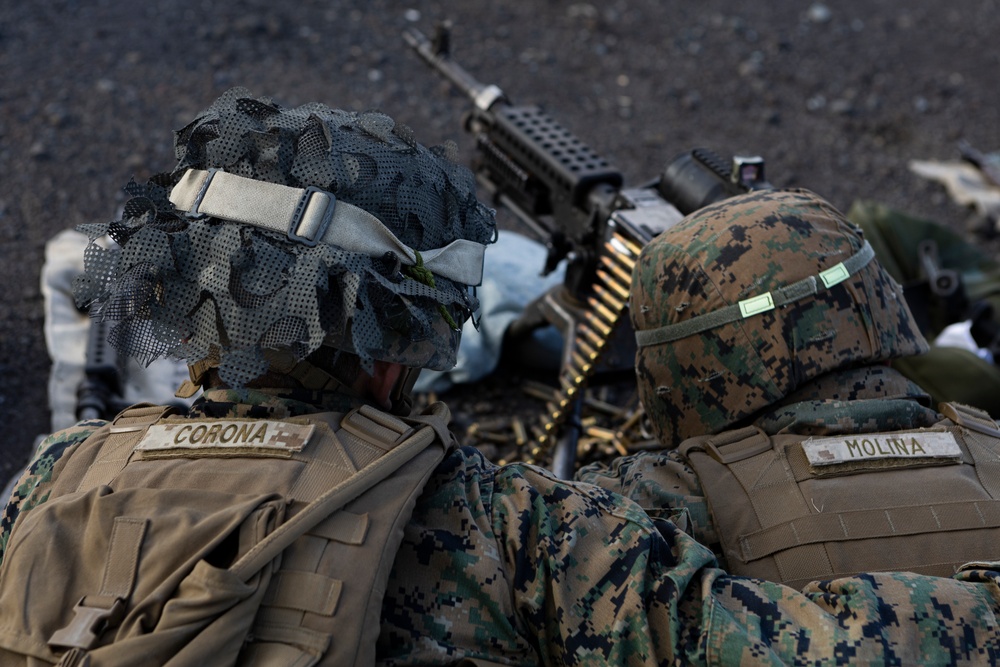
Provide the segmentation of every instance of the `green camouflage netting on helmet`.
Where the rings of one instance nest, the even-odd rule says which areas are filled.
[[[688,437],[720,432],[781,399],[806,382],[832,370],[926,352],[927,344],[915,323],[898,284],[880,267],[854,226],[825,201],[808,191],[762,191],[728,199],[696,212],[644,247],[633,274],[630,312],[640,343],[635,364],[640,395],[658,438],[665,447],[675,447]],[[668,338],[677,333],[677,340],[641,343],[643,338]],[[823,277],[835,274],[837,282],[826,288]],[[718,319],[729,308],[736,317]]]
[[[108,250],[92,242],[85,253],[85,273],[73,286],[78,303],[91,305],[92,316],[115,321],[110,338],[117,349],[146,363],[162,355],[193,362],[217,361],[222,379],[236,388],[268,371],[264,349],[287,350],[300,360],[323,344],[358,354],[367,370],[376,359],[441,370],[454,366],[461,325],[477,306],[466,285],[403,265],[394,253],[370,256],[325,243],[306,245],[274,231],[206,216],[194,217],[176,209],[168,197],[188,169],[217,169],[246,178],[298,188],[315,187],[372,214],[405,245],[416,251],[440,248],[459,238],[485,245],[496,239],[493,213],[477,201],[471,172],[451,161],[443,147],[428,149],[418,144],[407,130],[379,112],[351,113],[316,104],[286,109],[266,98],[254,98],[245,89],[232,89],[175,136],[177,164],[173,172],[156,176],[146,186],[130,183],[122,220],[80,227],[94,240],[107,233],[119,246]]]

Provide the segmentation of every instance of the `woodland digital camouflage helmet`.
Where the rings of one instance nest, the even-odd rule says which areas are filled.
[[[81,227],[94,240],[107,233],[119,246],[108,250],[92,242],[85,254],[85,273],[74,286],[78,303],[92,304],[92,315],[117,322],[109,338],[120,351],[147,363],[160,355],[218,366],[222,379],[236,388],[266,372],[271,364],[265,350],[279,350],[300,360],[324,344],[357,354],[368,371],[374,358],[416,367],[447,369],[454,365],[462,324],[477,306],[467,287],[481,281],[483,249],[496,238],[493,213],[476,200],[473,175],[448,157],[455,150],[418,145],[407,128],[378,112],[351,113],[315,103],[287,109],[267,98],[255,98],[245,89],[232,89],[175,135],[176,168],[142,186],[130,182],[122,220]]]
[[[756,192],[722,201],[692,214],[645,246],[634,269],[630,310],[639,346],[635,363],[640,395],[660,443],[673,448],[686,438],[722,431],[785,397],[805,382],[831,371],[926,352],[927,346],[897,284],[874,259],[870,245],[861,238],[859,230],[823,199],[806,190]]]

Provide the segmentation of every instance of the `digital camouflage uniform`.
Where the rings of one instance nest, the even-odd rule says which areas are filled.
[[[908,430],[931,427],[943,417],[928,406],[929,400],[923,390],[891,368],[884,366],[866,366],[827,374],[801,388],[787,405],[764,411],[751,422],[769,435],[790,434],[826,436]],[[700,542],[713,548],[720,559],[719,540],[702,487],[697,475],[677,449],[641,453],[616,459],[610,465],[592,464],[578,471],[576,478],[625,495],[652,514],[680,512],[693,536]]]
[[[766,191],[729,199],[696,212],[644,248],[633,275],[631,313],[639,345],[636,362],[638,388],[653,430],[665,449],[619,458],[608,465],[596,464],[580,469],[576,478],[627,495],[652,514],[679,513],[686,528],[722,560],[722,543],[735,541],[735,534],[721,534],[707,487],[679,449],[699,436],[733,433],[752,425],[768,436],[821,437],[911,431],[930,428],[943,421],[924,390],[889,365],[902,357],[924,353],[928,347],[898,285],[874,257],[876,253],[848,220],[818,196],[806,191]],[[761,526],[773,525],[768,519],[755,504]],[[733,498],[716,498],[719,507]],[[940,495],[925,502],[946,502]],[[896,482],[906,484],[906,472]]]
[[[379,114],[349,114],[313,104],[290,110],[235,89],[177,134],[178,169],[144,187],[131,185],[122,220],[87,228],[94,238],[109,232],[122,248],[121,253],[90,247],[79,291],[102,315],[118,322],[111,335],[118,348],[141,359],[167,353],[218,370],[191,374],[209,386],[191,411],[191,418],[280,418],[356,406],[358,399],[320,372],[329,348],[356,355],[363,369],[379,361],[416,366],[447,366],[459,341],[450,319],[463,320],[475,306],[465,290],[462,265],[432,270],[413,249],[435,251],[453,243],[488,244],[494,222],[472,195],[474,179]],[[432,472],[406,525],[382,599],[377,654],[381,664],[457,664],[468,658],[500,664],[649,664],[820,663],[943,664],[991,662],[1000,658],[998,570],[987,564],[948,580],[900,574],[865,575],[815,586],[802,593],[769,583],[727,576],[710,551],[668,521],[654,521],[632,502],[596,486],[562,481],[527,464],[496,467],[472,449],[455,449]],[[211,167],[221,168],[244,187],[228,200],[238,209],[249,195],[276,191],[253,182],[316,187],[373,215],[389,230],[394,250],[352,251],[326,240],[310,246],[260,223],[226,217],[232,207],[194,218],[201,204],[173,199],[178,183]],[[90,422],[48,438],[29,465],[2,517],[0,580],[16,558],[9,542],[48,498],[55,474],[98,424]],[[302,390],[211,389],[213,372],[229,386],[257,382],[265,370],[284,379],[299,377]],[[265,341],[287,355],[264,355]],[[361,215],[363,231],[379,227]]]
[[[380,665],[456,664],[464,657],[511,665],[562,664],[919,664],[987,664],[1000,660],[1000,565],[969,569],[951,580],[904,574],[876,574],[817,584],[800,593],[783,586],[725,575],[709,551],[668,521],[653,522],[631,502],[593,486],[560,481],[541,469],[525,465],[494,466],[470,448],[454,450],[440,465],[425,488],[407,528],[386,589],[378,647]],[[296,391],[212,390],[193,408],[192,417],[283,418],[322,409],[342,410],[353,403],[344,396]],[[4,511],[4,541],[15,518],[45,500],[47,478],[55,461],[100,424],[91,422],[48,438],[21,481],[15,499]]]

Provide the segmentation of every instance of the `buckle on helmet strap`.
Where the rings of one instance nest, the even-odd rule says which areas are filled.
[[[206,170],[197,170],[191,169],[187,170],[180,180],[171,190],[170,201],[189,218],[202,218],[208,215],[199,209],[214,178],[219,169],[211,168]]]
[[[315,246],[323,237],[333,217],[336,206],[336,197],[331,193],[309,185],[303,192],[289,222],[286,233],[289,239],[303,244],[309,247]]]

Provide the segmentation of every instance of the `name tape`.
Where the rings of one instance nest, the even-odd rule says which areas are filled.
[[[207,455],[211,453],[224,455],[239,452],[252,452],[267,455],[289,456],[293,453],[302,451],[314,431],[314,425],[274,421],[248,420],[215,420],[208,422],[196,421],[187,423],[180,421],[155,424],[149,428],[135,450],[147,454],[186,453]]]
[[[961,459],[962,451],[954,436],[950,433],[942,432],[901,432],[891,433],[863,434],[824,438],[812,438],[802,443],[803,450],[811,466],[826,466],[861,461],[884,459]]]

